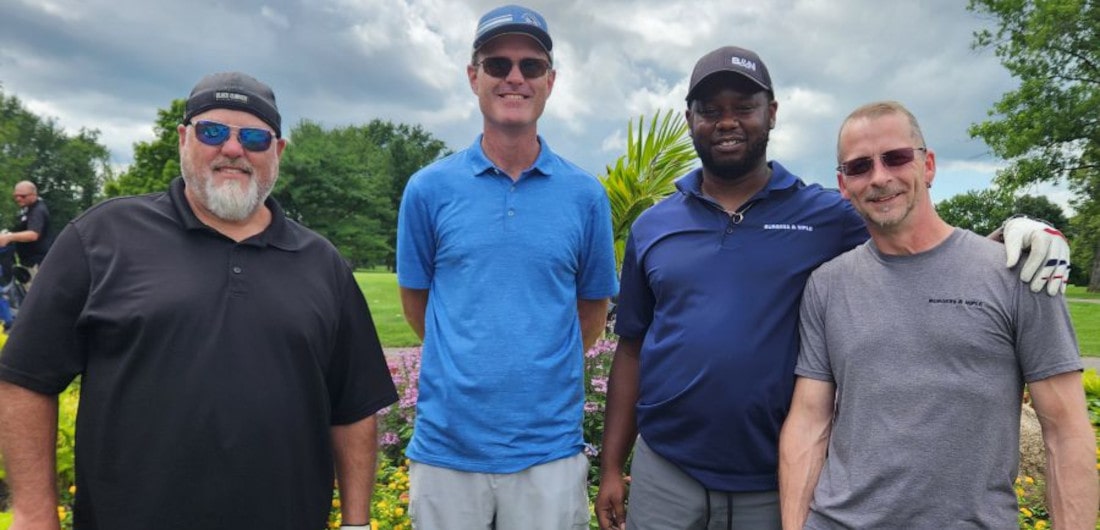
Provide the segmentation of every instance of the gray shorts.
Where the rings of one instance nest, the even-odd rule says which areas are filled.
[[[631,481],[627,511],[627,530],[728,530],[732,529],[779,530],[781,526],[778,491],[752,492],[731,492],[709,491],[673,464],[651,450],[640,436],[636,440],[631,470]]]
[[[573,456],[541,464],[516,473],[502,474],[463,472],[416,462],[410,462],[410,517],[415,530],[587,530],[589,522],[587,486],[588,461],[583,452]]]

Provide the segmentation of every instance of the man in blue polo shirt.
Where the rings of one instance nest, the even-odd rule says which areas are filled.
[[[582,452],[583,352],[604,330],[608,298],[617,291],[608,199],[597,179],[554,153],[537,132],[537,122],[554,85],[550,37],[545,20],[533,10],[506,5],[483,15],[476,31],[468,77],[483,114],[483,132],[470,147],[425,168],[410,179],[400,207],[398,230],[398,276],[406,319],[424,340],[414,435],[406,452],[411,462],[410,516],[418,529],[579,529],[588,528],[587,461]]]
[[[621,336],[610,377],[597,512],[601,527],[639,529],[780,528],[777,473],[779,431],[790,404],[798,345],[797,317],[799,300],[808,276],[817,266],[868,239],[863,219],[838,193],[807,184],[765,155],[769,134],[776,122],[777,106],[767,68],[754,51],[725,46],[701,57],[692,73],[685,116],[702,166],[677,181],[677,192],[642,214],[633,226],[624,257],[616,332]],[[1054,247],[1056,256],[1066,251],[1064,239],[1042,231],[1042,224],[1022,218],[1010,227],[1038,240],[1032,246]],[[1024,267],[1054,280],[1051,294],[1062,290],[1058,264],[1040,267],[1038,255]],[[626,519],[623,469],[632,446],[630,517]]]

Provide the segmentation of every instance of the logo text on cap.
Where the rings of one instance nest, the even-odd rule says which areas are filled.
[[[735,56],[731,58],[731,63],[736,66],[749,70],[756,71],[757,69],[756,63],[750,60]]]
[[[231,100],[246,104],[248,103],[249,99],[247,95],[231,92],[215,92],[214,96],[216,100]]]

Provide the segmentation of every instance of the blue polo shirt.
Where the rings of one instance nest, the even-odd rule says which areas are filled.
[[[702,172],[698,168],[677,181],[677,192],[643,213],[633,226],[624,257],[616,332],[623,337],[643,338],[637,420],[639,431],[651,448],[713,491],[764,491],[777,489],[778,434],[789,407],[799,344],[797,322],[799,303],[807,278],[816,267],[869,238],[862,219],[839,193],[805,183],[775,162],[770,162],[773,173],[768,185],[749,200],[740,224],[701,192]]]
[[[514,182],[484,155],[480,136],[472,146],[422,169],[408,182],[399,213],[397,251],[398,282],[402,287],[429,290],[414,434],[406,453],[410,459],[432,465],[471,472],[512,473],[582,451],[583,355],[576,300],[609,298],[617,291],[609,202],[601,184],[594,177],[553,153],[542,138],[539,158]]]

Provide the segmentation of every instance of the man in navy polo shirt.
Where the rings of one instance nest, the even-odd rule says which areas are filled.
[[[406,319],[424,340],[415,430],[406,454],[411,460],[410,514],[417,529],[582,529],[588,526],[587,460],[582,451],[583,353],[604,331],[608,298],[617,291],[608,199],[597,179],[553,152],[536,127],[556,78],[546,22],[537,12],[520,6],[504,6],[487,12],[479,21],[467,74],[483,115],[483,133],[468,148],[422,169],[408,182],[399,212],[397,270]]]
[[[735,47],[722,47],[700,58],[692,73],[685,116],[702,166],[677,181],[677,192],[642,214],[633,226],[624,257],[616,330],[620,337],[610,377],[597,513],[603,528],[658,529],[749,528],[780,528],[777,473],[779,431],[791,401],[798,344],[798,303],[809,274],[821,264],[869,238],[861,217],[838,193],[804,183],[777,162],[765,159],[769,133],[776,123],[777,106],[767,68],[755,52]],[[1032,246],[1055,246],[1055,255],[1069,255],[1063,238],[1043,232],[1042,224],[1021,218],[1005,240],[1042,238]],[[1054,278],[1050,293],[1062,290],[1058,264],[1048,266],[1038,254],[1025,267],[1031,274]],[[629,515],[626,519],[623,467],[633,445]],[[1017,229],[1029,235],[1018,239]]]
[[[77,421],[75,530],[221,530],[254,529],[317,530],[327,527],[335,477],[341,494],[343,523],[367,529],[376,455],[375,412],[397,399],[367,305],[347,263],[327,240],[288,219],[270,194],[286,142],[281,136],[281,120],[271,88],[252,77],[236,72],[207,75],[191,90],[178,131],[182,177],[173,180],[167,192],[108,200],[80,215],[59,235],[39,276],[49,288],[32,290],[0,359],[0,442],[13,494],[14,528],[58,529],[55,463],[57,396],[79,374],[81,398]]]

